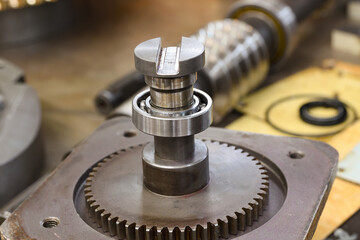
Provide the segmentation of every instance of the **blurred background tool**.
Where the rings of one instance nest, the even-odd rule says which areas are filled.
[[[34,89],[28,86],[24,81],[24,76],[22,71],[7,61],[0,59],[0,153],[0,207],[10,200],[39,177],[42,172],[43,162],[43,147],[40,134],[41,118],[41,110],[39,101]]]
[[[2,48],[27,43],[60,33],[69,28],[74,19],[73,6],[74,4],[72,0],[0,0],[0,48]]]
[[[296,25],[305,19],[318,7],[326,1],[322,0],[312,0],[300,1],[290,0],[286,1],[278,0],[269,1],[255,0],[240,0],[234,4],[228,15],[229,19],[215,21],[200,29],[192,36],[204,44],[206,48],[206,63],[204,68],[199,74],[199,79],[195,86],[211,95],[214,100],[214,122],[219,123],[232,109],[242,97],[262,84],[268,74],[269,66],[273,67],[278,66],[287,59],[294,45],[294,35],[296,31]],[[95,104],[99,112],[103,114],[108,114],[124,101],[129,95],[134,93],[140,89],[141,83],[139,73],[134,72],[120,79],[98,94],[95,100]],[[115,113],[122,115],[130,114],[130,103],[125,103],[126,107],[120,107]]]

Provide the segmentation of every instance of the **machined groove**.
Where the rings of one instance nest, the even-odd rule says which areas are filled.
[[[214,122],[217,122],[237,104],[242,97],[258,86],[265,78],[269,70],[269,56],[267,47],[264,40],[258,31],[248,24],[242,21],[235,19],[225,19],[211,22],[196,33],[192,37],[205,45],[206,62],[203,71],[207,74],[210,80],[212,92],[214,92],[213,101],[214,99]]]
[[[258,168],[261,175],[261,186],[258,190],[258,194],[253,196],[253,200],[246,205],[230,214],[226,215],[214,222],[209,222],[205,225],[198,224],[193,226],[190,225],[183,228],[177,227],[169,228],[165,226],[154,226],[138,225],[134,222],[128,221],[110,213],[97,202],[93,195],[92,186],[95,180],[97,174],[106,163],[112,161],[112,158],[127,151],[132,151],[133,148],[123,149],[101,160],[91,171],[86,179],[84,189],[86,205],[96,225],[111,236],[115,236],[119,239],[140,240],[193,240],[197,239],[210,240],[215,240],[220,238],[225,239],[233,235],[238,235],[242,232],[255,221],[261,216],[267,203],[269,184],[269,178],[266,170],[260,162],[249,154],[246,155],[252,159]],[[244,151],[234,146],[230,146],[224,143],[219,143],[215,141],[205,141],[205,143],[214,143],[241,153],[245,153]]]

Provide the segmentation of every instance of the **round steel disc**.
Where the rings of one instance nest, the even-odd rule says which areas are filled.
[[[210,173],[210,182],[206,187],[199,191],[189,195],[172,197],[156,194],[144,187],[142,175],[142,145],[123,150],[103,160],[90,172],[85,190],[88,207],[92,214],[99,220],[99,224],[106,231],[112,231],[113,235],[125,235],[130,232],[128,228],[133,227],[135,231],[143,230],[145,234],[156,227],[156,234],[162,233],[164,229],[171,232],[185,233],[187,228],[199,233],[196,226],[201,225],[202,233],[219,232],[219,235],[236,233],[247,225],[251,225],[252,220],[257,218],[262,211],[262,206],[267,196],[268,183],[266,171],[256,159],[248,153],[233,146],[207,141],[206,143],[209,149]],[[141,236],[138,232],[135,236]]]

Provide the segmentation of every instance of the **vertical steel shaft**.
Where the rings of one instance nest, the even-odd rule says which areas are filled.
[[[153,39],[140,44],[135,50],[135,64],[137,69],[145,75],[145,82],[150,88],[148,96],[140,97],[140,106],[136,97],[133,103],[133,108],[138,115],[133,116],[133,122],[139,129],[154,135],[154,141],[145,146],[143,152],[143,169],[144,185],[150,190],[160,194],[169,195],[180,195],[189,194],[199,190],[208,184],[209,176],[208,149],[204,143],[195,139],[194,135],[199,132],[199,129],[207,128],[211,122],[209,112],[211,108],[211,99],[203,101],[210,98],[205,95],[199,96],[195,99],[193,86],[197,77],[197,72],[204,66],[204,46],[196,40],[188,38],[183,38],[180,47],[174,47],[162,48],[160,39]]]

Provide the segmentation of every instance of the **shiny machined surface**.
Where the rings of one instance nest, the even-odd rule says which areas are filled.
[[[143,151],[143,181],[145,186],[152,191],[162,195],[176,196],[194,193],[205,187],[209,181],[208,149],[203,143],[195,140],[194,135],[198,130],[202,131],[209,127],[212,120],[209,114],[212,106],[210,98],[205,93],[197,91],[198,96],[194,97],[193,85],[196,81],[197,73],[204,65],[204,46],[194,39],[182,37],[180,45],[176,47],[162,47],[160,38],[152,39],[139,44],[135,49],[135,65],[138,71],[145,75],[146,82],[150,90],[138,94],[133,101],[133,122],[138,129],[145,132],[150,129],[150,134],[154,136],[154,141],[146,145]],[[185,126],[188,132],[181,132],[185,129],[176,127],[184,123],[189,125]],[[169,122],[174,124],[161,125]]]
[[[170,151],[178,140],[167,139],[168,143],[166,144],[158,145],[156,137],[155,140],[155,144],[151,142],[144,147],[143,152],[143,157],[142,168],[144,185],[150,190],[155,193],[172,196],[182,196],[194,193],[206,187],[210,180],[209,167],[209,154],[207,146],[203,142],[192,139],[184,139],[183,144],[180,146],[176,144],[178,148],[177,151],[171,152]],[[173,146],[169,149],[166,149],[170,146]],[[182,154],[175,154],[180,152]]]
[[[268,72],[269,68],[268,51],[262,36],[252,27],[248,24],[237,20],[226,19],[212,22],[197,32],[192,37],[203,43],[206,50],[206,62],[203,71],[207,78],[199,80],[210,81],[212,96],[214,103],[214,123],[219,122],[238,102],[240,98],[252,90],[264,80]]]
[[[190,38],[182,37],[181,42],[179,47],[172,47],[162,48],[161,43],[161,38],[156,38],[148,40],[138,45],[134,50],[135,60],[135,68],[146,76],[159,77],[164,78],[169,77],[173,78],[176,77],[180,77],[194,73],[200,70],[203,66],[205,62],[205,57],[204,48],[202,44]]]
[[[273,65],[277,65],[282,64],[284,60],[288,57],[294,46],[293,40],[296,29],[297,22],[296,17],[293,11],[286,3],[281,0],[266,1],[258,0],[243,0],[235,3],[231,10],[229,12],[228,17],[238,19],[244,21],[250,18],[254,18],[262,21],[266,23],[272,23],[269,25],[271,28],[273,33],[276,37],[275,45],[273,47],[277,49],[274,54],[270,59]]]
[[[291,8],[281,0],[267,1],[258,0],[254,1],[250,0],[243,0],[235,3],[227,16],[233,19],[227,19],[211,22],[191,36],[193,38],[204,44],[206,52],[205,65],[199,76],[198,86],[213,97],[214,104],[214,122],[219,123],[233,108],[244,96],[256,88],[265,80],[269,70],[270,64],[274,67],[280,66],[288,57],[294,45],[293,40],[296,28],[296,17]],[[160,43],[159,39],[151,43],[151,48],[155,49]],[[129,112],[120,107],[119,112],[125,115]],[[164,99],[171,99],[167,96],[160,98],[159,102],[165,102]],[[144,62],[156,62],[156,57],[154,57]],[[185,101],[178,101],[180,107]],[[179,96],[172,99],[184,99]],[[150,64],[146,68],[151,68]]]
[[[267,172],[258,160],[245,151],[234,146],[217,142],[205,141],[210,151],[209,155],[211,182],[206,188],[189,196],[167,197],[154,193],[144,188],[141,181],[142,177],[142,170],[136,167],[141,164],[140,156],[143,146],[136,146],[117,153],[100,161],[90,173],[84,190],[88,208],[100,228],[114,236],[124,239],[152,239],[156,236],[160,239],[192,239],[197,236],[202,239],[210,239],[227,238],[233,235],[239,235],[261,216],[266,207],[269,185]],[[117,204],[113,199],[122,199],[121,204]],[[122,196],[127,196],[125,200]]]
[[[179,116],[173,117],[165,117],[153,116],[141,108],[141,103],[147,99],[150,95],[150,90],[146,90],[137,95],[132,102],[133,110],[132,116],[134,125],[141,131],[147,134],[162,137],[180,137],[197,134],[208,128],[212,122],[212,99],[205,93],[197,89],[194,89],[194,95],[197,96],[200,102],[204,107],[192,114],[186,115],[182,115],[181,112],[169,111],[169,116],[172,113]]]

